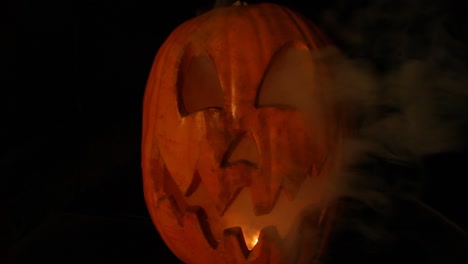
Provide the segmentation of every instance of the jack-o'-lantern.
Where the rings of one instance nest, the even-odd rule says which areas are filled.
[[[327,206],[322,203],[325,190],[320,179],[326,177],[333,163],[334,150],[341,134],[341,126],[337,115],[312,77],[315,65],[314,52],[328,45],[325,37],[306,19],[282,6],[267,3],[217,8],[186,22],[173,31],[157,53],[148,81],[144,100],[142,154],[142,163],[145,199],[152,219],[163,240],[179,259],[187,263],[301,263],[318,257],[324,237],[323,231],[327,221],[323,220]],[[306,119],[297,104],[305,89],[310,103],[318,105],[316,113]]]

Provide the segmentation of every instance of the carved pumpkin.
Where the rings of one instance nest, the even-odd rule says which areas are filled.
[[[272,3],[218,8],[188,21],[175,29],[158,51],[148,80],[144,101],[142,152],[142,163],[145,199],[154,224],[169,248],[185,263],[294,263],[317,257],[323,234],[305,236],[304,230],[323,231],[323,214],[326,207],[322,203],[324,192],[321,179],[326,176],[332,165],[334,147],[339,141],[341,131],[336,112],[327,104],[324,94],[314,83],[311,73],[315,68],[313,52],[327,45],[326,39],[312,24],[288,9]],[[315,97],[307,99],[313,104],[323,105],[307,122],[296,101],[305,89]]]

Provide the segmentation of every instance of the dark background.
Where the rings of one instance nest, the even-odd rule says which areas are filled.
[[[178,263],[159,237],[147,213],[143,198],[140,165],[140,144],[142,101],[147,77],[154,57],[159,47],[171,31],[182,22],[209,8],[211,1],[88,1],[53,1],[11,0],[0,7],[1,112],[0,201],[0,263],[4,256],[13,263],[38,263],[42,261],[69,263],[125,262],[132,263]],[[466,236],[455,232],[442,221],[424,213],[419,213],[416,205],[402,202],[400,217],[402,221],[394,227],[411,237],[391,254],[394,260],[408,259],[404,255],[411,251],[417,264],[449,258],[454,263],[463,263],[460,252],[467,249]],[[467,228],[465,185],[467,154],[464,150],[424,157],[424,166],[427,177],[424,201],[462,227]],[[325,28],[326,33],[350,56],[366,56],[382,70],[393,65],[395,54],[355,48],[343,42],[323,25],[321,15],[325,8],[335,10],[343,20],[359,8],[367,5],[369,1],[298,1],[269,1],[282,4],[299,11]],[[445,1],[442,9],[449,15],[444,25],[461,43],[464,52],[467,44],[466,20],[462,7]],[[348,249],[339,254],[363,260],[366,250],[352,252]],[[378,31],[385,31],[389,25],[384,22],[376,25]]]

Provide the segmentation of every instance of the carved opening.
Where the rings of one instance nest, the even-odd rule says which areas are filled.
[[[191,206],[187,208],[187,212],[185,213],[191,213],[196,215],[196,219],[197,219],[200,226],[200,228],[203,233],[204,237],[210,246],[211,248],[216,249],[219,243],[217,242],[212,233],[210,226],[208,217],[204,209],[198,206]]]
[[[313,68],[313,58],[310,51],[306,45],[301,43],[289,43],[278,50],[272,58],[266,70],[256,98],[256,107],[272,107],[292,109],[296,109],[301,106],[302,101],[307,97],[310,90],[314,87]]]
[[[254,138],[247,133],[242,133],[231,143],[222,160],[221,166],[225,168],[239,163],[242,163],[252,167],[257,168],[259,163],[259,152],[257,147],[257,143],[255,142]]]
[[[195,112],[204,110],[210,108],[216,108],[220,109],[224,107],[224,96],[220,82],[214,65],[209,56],[204,53],[196,52],[192,45],[188,47],[180,64],[177,85],[177,92],[179,112],[182,116],[186,116]]]

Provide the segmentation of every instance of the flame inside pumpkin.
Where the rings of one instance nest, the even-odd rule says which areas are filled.
[[[252,249],[258,242],[260,231],[253,229],[254,230],[248,229],[243,229],[246,245],[249,250],[253,250]]]

